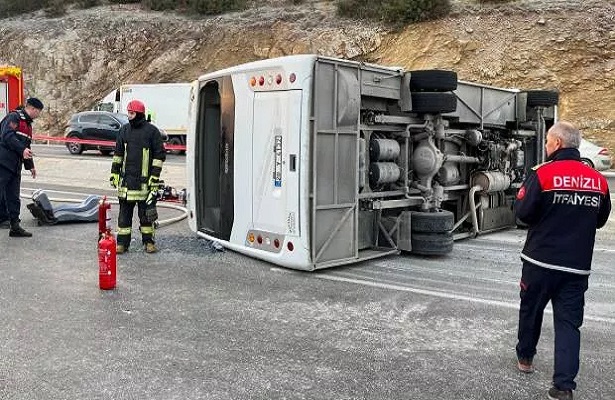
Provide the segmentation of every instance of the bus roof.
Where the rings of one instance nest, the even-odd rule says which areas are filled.
[[[260,60],[255,61],[231,67],[217,71],[202,75],[197,80],[202,81],[209,80],[224,76],[231,75],[235,73],[244,73],[249,71],[253,71],[266,69],[270,69],[282,66],[289,68],[308,65],[312,65],[318,60],[344,61],[345,63],[368,66],[380,70],[386,69],[387,70],[398,72],[404,69],[400,67],[385,67],[375,64],[346,60],[340,58],[321,56],[314,54],[304,54],[300,55],[293,55]]]

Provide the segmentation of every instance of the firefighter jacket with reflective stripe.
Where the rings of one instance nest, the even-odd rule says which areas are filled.
[[[572,148],[563,148],[553,153],[547,162],[536,167],[530,172],[517,194],[515,204],[516,216],[523,222],[529,225],[526,242],[522,252],[521,258],[537,266],[579,274],[586,275],[590,273],[596,230],[606,224],[611,208],[610,196],[607,181],[602,174],[580,162],[579,150]]]
[[[23,154],[24,150],[31,147],[32,135],[32,118],[21,108],[10,113],[4,118],[0,124],[0,165],[16,174],[20,173],[23,164],[26,170],[30,170],[34,168],[34,163],[32,159],[23,160]]]
[[[118,135],[111,170],[112,174],[119,174],[118,197],[130,201],[145,201],[151,189],[150,184],[152,178],[159,179],[166,155],[161,135],[157,128],[143,119],[123,125]]]

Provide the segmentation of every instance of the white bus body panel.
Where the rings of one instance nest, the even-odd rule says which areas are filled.
[[[199,92],[207,82],[226,76],[231,76],[235,97],[235,108],[242,111],[235,114],[234,155],[234,221],[230,239],[226,241],[198,231],[195,193],[188,193],[189,227],[203,237],[215,241],[230,249],[280,265],[291,268],[309,270],[314,268],[310,260],[309,239],[309,119],[302,117],[309,115],[311,87],[316,55],[285,57],[283,66],[279,60],[263,60],[199,77],[191,107],[191,115],[197,115]],[[251,230],[259,230],[281,234],[286,238],[279,253],[275,253],[250,247],[246,235]],[[282,74],[287,81],[291,72],[298,78],[293,84],[287,83],[285,90],[254,90],[249,84],[251,77],[258,73],[272,72]],[[195,188],[195,165],[194,152],[187,153],[188,187]],[[192,118],[188,138],[188,149],[194,148],[196,140],[197,120]],[[276,137],[282,141],[281,153],[275,151]],[[295,154],[295,171],[290,171],[290,156]],[[288,241],[292,242],[295,249],[288,251]]]
[[[269,231],[285,235],[299,236],[298,218],[299,192],[298,185],[299,181],[296,164],[291,172],[289,164],[290,156],[299,156],[300,138],[301,104],[301,91],[293,91],[255,93],[252,145],[252,211],[252,225],[254,229]]]

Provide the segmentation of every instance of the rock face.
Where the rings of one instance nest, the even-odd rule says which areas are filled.
[[[300,6],[286,6],[279,1],[269,1],[266,6],[212,18],[194,19],[170,13],[148,12],[134,5],[115,5],[83,10],[73,9],[62,18],[46,18],[40,13],[20,18],[4,19],[0,27],[0,62],[18,65],[24,68],[27,94],[41,97],[48,106],[38,125],[38,130],[60,135],[70,114],[88,109],[108,92],[123,83],[190,81],[206,72],[252,60],[301,53],[314,53],[399,66],[411,69],[443,68],[457,71],[461,79],[499,86],[526,89],[556,89],[561,92],[560,117],[574,122],[583,128],[586,136],[615,150],[615,138],[610,138],[608,132],[615,133],[615,3],[605,0],[515,1],[505,6],[480,6],[469,0],[457,0],[452,16],[442,20],[412,25],[402,28],[337,18],[332,1],[309,2]]]

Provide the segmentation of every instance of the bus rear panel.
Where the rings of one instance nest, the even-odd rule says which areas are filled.
[[[195,134],[189,137],[189,146],[195,149],[189,155],[189,183],[193,192],[189,199],[193,215],[190,221],[191,227],[201,235],[234,250],[284,266],[299,269],[313,269],[309,258],[307,216],[307,188],[303,187],[308,181],[309,175],[301,163],[307,161],[308,146],[304,139],[310,126],[306,118],[314,57],[299,58],[293,63],[278,64],[266,61],[246,65],[200,78],[193,114],[197,116],[193,122]]]

